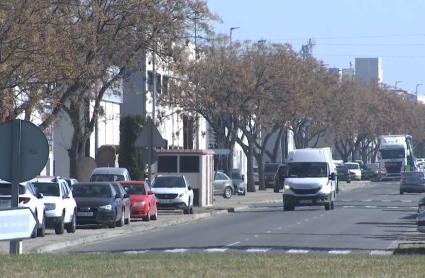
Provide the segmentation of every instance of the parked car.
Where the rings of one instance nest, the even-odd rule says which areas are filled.
[[[425,172],[423,171],[411,171],[409,172],[401,172],[400,187],[399,192],[400,190],[400,194],[409,193],[421,193],[425,192]]]
[[[67,182],[63,179],[59,177],[38,177],[30,181],[38,191],[43,194],[43,201],[45,205],[46,217],[46,228],[54,228],[56,234],[63,234],[65,229],[69,233],[74,233],[76,229],[76,203]]]
[[[111,182],[87,182],[85,183],[78,183],[73,186],[73,191],[77,204],[77,216],[76,220],[78,225],[89,224],[107,225],[111,228],[115,228],[117,224],[123,216],[123,207]]]
[[[214,176],[214,195],[220,195],[227,199],[232,197],[233,193],[233,186],[232,179],[227,175],[223,172],[219,171],[217,171]]]
[[[246,195],[247,187],[247,186],[244,180],[244,175],[242,175],[240,169],[232,169],[231,175],[232,183],[233,181],[234,192],[240,195]]]
[[[125,191],[121,184],[116,182],[113,182],[112,184],[116,192],[117,197],[118,197],[121,202],[122,212],[121,218],[117,221],[117,226],[121,227],[125,224],[130,224],[130,215],[131,207],[129,194]]]
[[[131,207],[131,218],[140,218],[144,221],[157,220],[157,214],[158,216],[157,207],[155,193],[151,190],[147,182],[143,181],[123,181],[119,183],[123,186],[123,187],[130,197]]]
[[[126,181],[131,180],[130,174],[126,168],[106,167],[100,167],[94,169],[91,174],[90,181],[93,182],[100,181],[98,182],[103,182],[107,181],[111,182],[120,181]]]
[[[338,182],[339,181],[346,181],[348,183],[352,182],[351,181],[351,176],[348,168],[347,167],[347,166],[339,164],[340,165],[336,165],[337,171]]]
[[[416,219],[417,229],[420,232],[424,233],[425,231],[425,210],[421,210],[418,214]]]
[[[157,204],[158,209],[182,209],[185,214],[193,214],[193,191],[186,178],[184,175],[159,175],[155,177],[152,183],[151,190],[155,193]]]
[[[265,163],[264,166],[264,176],[265,184],[266,188],[273,188],[274,186],[274,179],[277,171],[279,167],[279,166],[283,165],[280,163]]]
[[[68,186],[71,190],[72,192],[73,185],[76,183],[78,183],[78,180],[74,178],[63,178],[68,184]]]
[[[277,193],[284,188],[284,184],[286,172],[286,166],[287,165],[283,164],[281,165],[280,165],[275,175],[274,182],[274,192]]]
[[[37,192],[33,185],[29,182],[25,182],[20,184],[19,185],[18,190],[19,194],[18,199],[18,207],[26,207],[30,209],[35,216],[37,224],[31,236],[32,238],[45,236],[45,207],[43,201],[43,194]],[[4,181],[0,181],[0,209],[6,209],[11,207],[11,203],[12,187],[11,183]]]
[[[425,197],[421,198],[418,202],[418,213],[421,213],[419,212],[425,211]]]
[[[360,181],[362,178],[361,171],[359,163],[355,162],[347,162],[343,164],[349,169],[349,170],[351,174],[351,178],[352,180],[356,180]]]

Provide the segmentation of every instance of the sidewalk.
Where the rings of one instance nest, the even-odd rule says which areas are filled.
[[[146,222],[140,221],[131,221],[130,225],[112,229],[107,228],[89,227],[78,228],[76,232],[71,234],[65,232],[63,235],[55,235],[54,230],[46,229],[46,237],[26,240],[23,241],[23,253],[39,253],[54,252],[64,248],[104,240],[110,239],[135,233],[140,233],[151,230],[195,221],[217,215],[229,213],[250,208],[251,207],[267,204],[282,203],[282,193],[274,193],[272,188],[265,191],[249,192],[244,196],[234,195],[230,199],[226,199],[221,196],[214,196],[214,205],[210,207],[194,207],[194,215],[185,215],[180,211],[159,211],[158,220]],[[340,185],[340,191],[352,190],[366,186],[369,182],[353,182],[349,184],[342,182]],[[9,241],[0,242],[0,253],[8,253],[9,247]]]

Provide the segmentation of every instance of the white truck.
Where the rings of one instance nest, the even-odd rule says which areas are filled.
[[[284,184],[283,195],[283,210],[287,211],[294,210],[295,206],[319,206],[324,205],[325,210],[334,209],[334,201],[336,197],[337,177],[337,173],[336,166],[332,158],[332,153],[330,148],[308,148],[304,149],[297,149],[290,152],[288,156],[287,165],[287,171]]]
[[[400,179],[401,173],[405,168],[406,165],[414,166],[414,161],[412,147],[412,137],[409,135],[380,135],[379,138],[379,143],[380,143],[378,156],[380,169],[384,171],[380,178],[382,180]]]

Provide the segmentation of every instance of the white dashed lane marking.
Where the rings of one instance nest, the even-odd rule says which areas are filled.
[[[310,252],[310,250],[302,249],[291,249],[287,251],[286,252],[286,253],[295,254],[306,254]]]
[[[353,251],[349,250],[331,250],[327,253],[331,254],[342,255],[349,254]]]
[[[271,249],[269,248],[250,248],[246,250],[246,252],[251,253],[265,253],[269,251]]]
[[[189,251],[186,249],[168,249],[163,252],[170,253],[183,253]]]
[[[225,248],[209,248],[204,250],[207,252],[225,252],[229,249]]]

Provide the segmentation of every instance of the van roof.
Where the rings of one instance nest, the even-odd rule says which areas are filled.
[[[325,152],[329,152],[331,150],[327,148],[305,148],[303,149],[296,149],[291,152],[288,157],[288,161],[289,163],[294,162],[323,162],[327,161],[326,158]]]
[[[129,171],[125,168],[107,167],[98,167],[100,168],[96,168],[92,171],[92,175],[95,174],[112,174],[119,175]]]

